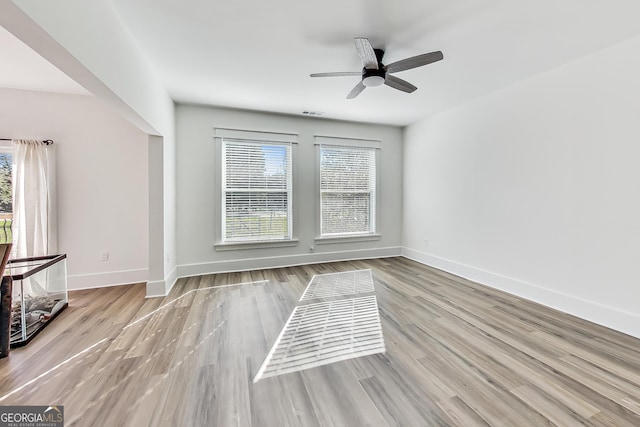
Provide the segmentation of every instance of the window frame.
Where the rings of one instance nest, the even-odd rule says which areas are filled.
[[[316,238],[314,239],[316,244],[327,244],[371,241],[380,240],[381,236],[379,227],[380,221],[380,161],[381,141],[377,140],[326,136],[321,136],[315,135],[316,157]],[[370,206],[370,214],[372,231],[360,233],[330,234],[322,235],[322,206],[321,167],[322,153],[321,151],[323,146],[329,146],[344,149],[369,149],[373,150],[374,156],[375,180],[374,201]]]
[[[220,206],[216,209],[215,230],[214,249],[218,251],[237,250],[259,248],[268,248],[288,246],[294,246],[298,245],[296,220],[297,202],[295,194],[297,173],[297,146],[298,134],[219,128],[214,128],[214,138],[216,145],[216,157],[219,159],[215,161],[219,171],[215,176],[214,188],[215,192],[215,200],[219,200]],[[225,191],[224,187],[226,167],[224,150],[225,140],[243,143],[252,143],[258,145],[280,145],[289,147],[290,163],[290,185],[287,191],[288,197],[288,218],[289,238],[281,239],[262,239],[230,240],[226,239],[224,222],[226,218]]]

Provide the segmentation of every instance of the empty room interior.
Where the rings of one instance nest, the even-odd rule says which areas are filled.
[[[0,413],[14,406],[44,407],[70,426],[640,426],[640,288],[637,275],[640,234],[640,3],[631,0],[542,2],[411,0],[246,1],[0,0],[0,250],[3,272],[0,330]]]

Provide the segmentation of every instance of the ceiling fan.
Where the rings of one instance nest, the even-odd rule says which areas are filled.
[[[347,99],[352,99],[359,95],[366,87],[372,87],[379,86],[383,84],[393,88],[404,92],[411,93],[415,91],[417,87],[406,81],[396,77],[390,74],[415,68],[439,61],[443,59],[443,54],[440,50],[408,58],[386,65],[381,62],[385,51],[381,49],[374,49],[367,38],[354,38],[355,45],[357,53],[363,64],[363,68],[361,72],[339,72],[317,73],[310,74],[310,77],[328,77],[351,76],[361,76],[361,80],[351,91],[347,96]]]

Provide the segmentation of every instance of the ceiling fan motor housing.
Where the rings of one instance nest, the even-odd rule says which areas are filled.
[[[374,49],[374,50],[378,64],[378,69],[371,69],[363,68],[362,73],[362,82],[365,86],[370,87],[381,86],[384,82],[386,77],[386,73],[384,65],[382,63],[382,59],[384,55],[384,50],[380,49]]]
[[[385,52],[381,49],[374,49],[374,51],[377,61],[379,65],[379,68],[382,68],[382,60]]]
[[[369,69],[363,68],[362,73],[362,81],[364,85],[368,87],[379,86],[383,84],[385,80],[386,73],[383,67],[378,68],[380,69]]]

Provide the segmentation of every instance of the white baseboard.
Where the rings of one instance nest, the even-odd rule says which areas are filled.
[[[174,266],[173,270],[171,271],[165,280],[165,295],[168,295],[171,290],[175,284],[178,278],[178,267]]]
[[[97,288],[132,284],[146,282],[148,277],[148,269],[140,269],[117,271],[98,273],[83,274],[67,275],[67,285],[69,290],[77,290]]]
[[[167,295],[175,284],[178,278],[177,273],[177,267],[174,267],[170,274],[163,280],[155,281],[148,281],[146,287],[146,298],[163,297]]]
[[[309,264],[365,259],[392,257],[401,255],[401,247],[388,247],[382,248],[350,251],[334,252],[325,252],[284,256],[256,258],[228,261],[218,261],[205,263],[178,265],[178,276],[179,278],[221,273],[285,267]]]
[[[512,278],[454,261],[442,258],[409,248],[402,247],[402,256],[413,260],[445,271],[470,280],[544,305],[606,327],[640,338],[640,314],[627,312],[614,307],[608,306],[576,296],[567,294]]]
[[[164,279],[159,281],[148,281],[146,287],[146,298],[158,297],[162,297],[166,296],[166,283]]]

